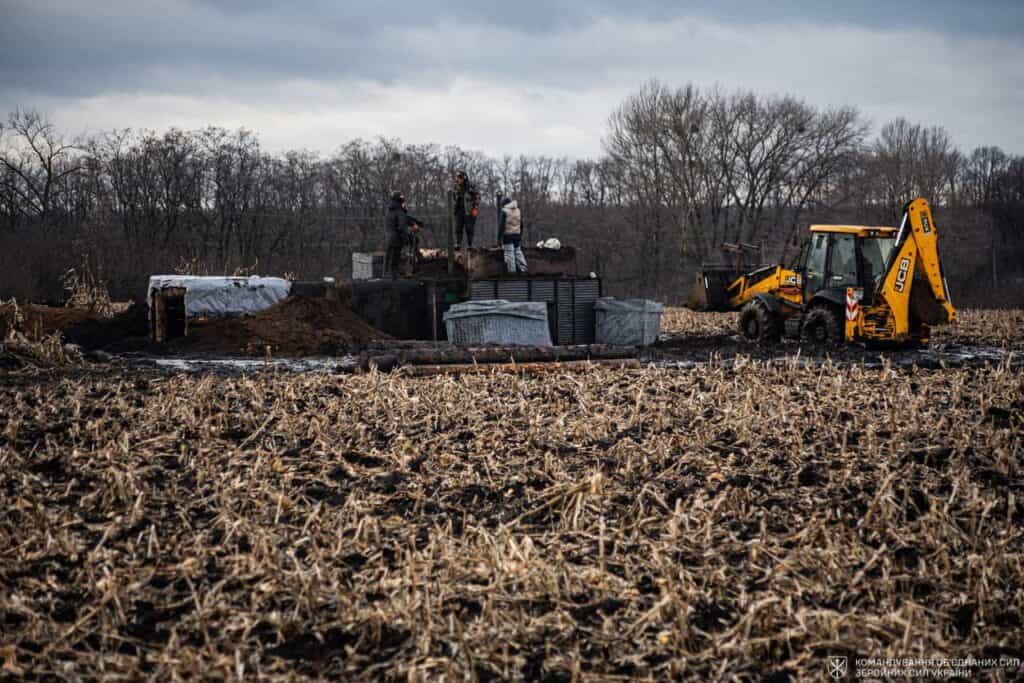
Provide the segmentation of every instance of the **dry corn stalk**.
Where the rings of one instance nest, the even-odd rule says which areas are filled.
[[[356,376],[265,374],[237,377],[78,372],[40,375],[0,384],[0,490],[5,491],[5,515],[0,516],[0,653],[8,670],[74,678],[469,678],[692,679],[823,678],[830,653],[879,657],[1014,656],[1023,648],[1024,373],[1006,366],[938,371],[767,365],[752,361],[733,368],[712,364],[688,371],[594,368],[585,373],[493,374],[412,378],[374,372]]]

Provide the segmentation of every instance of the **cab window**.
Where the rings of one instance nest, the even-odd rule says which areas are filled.
[[[886,267],[896,240],[892,237],[875,237],[861,240],[862,261],[865,271],[864,282],[865,286],[877,287],[884,275]]]
[[[805,240],[801,245],[798,253],[788,266],[789,270],[800,271],[805,268],[807,252],[810,246],[811,242],[810,240]]]
[[[856,237],[852,234],[833,234],[830,238],[831,244],[829,266],[828,287],[845,287],[858,285],[856,249]]]
[[[821,289],[824,284],[825,271],[827,258],[828,236],[820,233],[813,235],[807,256],[805,280],[807,293],[812,294]]]

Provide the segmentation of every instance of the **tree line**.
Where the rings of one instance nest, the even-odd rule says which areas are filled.
[[[466,170],[483,195],[483,211],[477,230],[479,245],[495,244],[498,194],[514,196],[523,210],[525,237],[530,242],[553,236],[577,248],[580,271],[600,273],[610,293],[680,302],[700,265],[729,260],[722,243],[743,243],[761,248],[760,261],[774,262],[792,257],[809,223],[894,224],[904,203],[915,195],[930,199],[943,232],[941,245],[953,293],[966,305],[1020,304],[1024,293],[1024,158],[990,146],[963,153],[945,130],[896,119],[875,133],[856,107],[818,108],[791,96],[771,96],[650,82],[631,95],[610,115],[599,158],[574,160],[544,156],[494,157],[456,147],[410,144],[387,138],[347,141],[327,156],[301,150],[270,154],[250,130],[114,130],[72,140],[35,110],[18,110],[0,125],[0,295],[39,300],[59,300],[61,273],[84,266],[106,282],[116,298],[139,297],[151,272],[290,274],[303,279],[350,273],[351,253],[383,248],[386,203],[393,190],[405,192],[411,212],[429,224],[423,234],[427,246],[443,246],[446,215],[445,192],[456,169]]]

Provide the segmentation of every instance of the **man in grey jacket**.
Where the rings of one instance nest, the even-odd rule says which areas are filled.
[[[502,202],[501,214],[499,220],[499,236],[503,246],[505,266],[508,273],[527,273],[527,263],[521,247],[522,231],[522,221],[521,212],[515,200],[506,197]]]

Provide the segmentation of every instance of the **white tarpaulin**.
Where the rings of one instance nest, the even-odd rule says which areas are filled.
[[[158,275],[150,277],[147,300],[151,306],[154,291],[169,288],[185,288],[186,317],[206,316],[232,316],[261,311],[287,298],[291,288],[291,282],[282,278],[252,276],[248,277]]]

